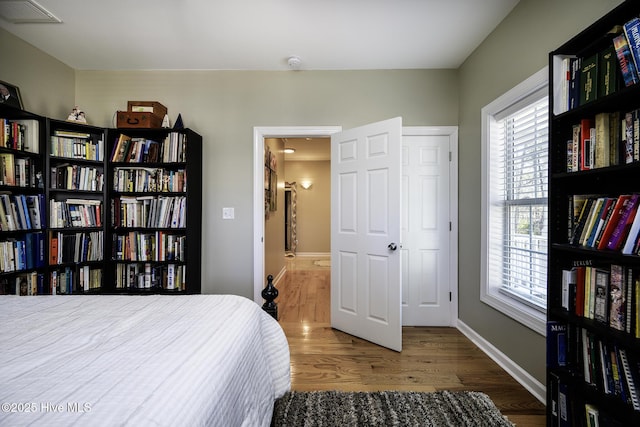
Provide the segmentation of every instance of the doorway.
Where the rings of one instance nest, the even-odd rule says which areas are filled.
[[[262,306],[263,301],[261,294],[262,290],[266,284],[264,256],[265,258],[264,188],[264,154],[266,138],[303,138],[307,137],[318,138],[327,138],[343,129],[339,126],[291,126],[289,127],[254,127],[254,216],[254,234],[254,301]]]
[[[423,262],[443,256],[450,259],[445,263],[441,264],[448,276],[446,294],[446,301],[451,303],[449,313],[439,325],[456,326],[458,308],[457,257],[457,200],[458,196],[457,181],[457,127],[404,127],[403,132],[403,146],[406,142],[413,143],[425,139],[441,141],[443,147],[447,146],[448,168],[448,190],[446,203],[449,213],[449,220],[446,225],[448,232],[444,238],[448,239],[448,249],[437,257],[426,257],[430,248],[416,248],[416,253],[420,253],[423,273],[427,267],[433,271],[432,262]],[[254,299],[259,305],[263,303],[261,292],[266,282],[264,258],[264,213],[261,208],[264,204],[263,178],[260,172],[263,168],[264,138],[273,138],[329,137],[334,133],[341,131],[341,127],[255,127],[254,132],[254,169],[255,173],[254,190]],[[414,300],[419,304],[418,309],[434,310],[435,306],[430,302],[432,294],[423,292],[419,298],[408,298],[409,302]],[[420,157],[429,160],[431,151],[423,148]],[[444,275],[432,274],[430,280],[440,282]],[[408,271],[411,266],[404,262],[403,270]],[[409,289],[408,283],[403,278],[403,287]],[[406,306],[408,293],[402,303]],[[438,300],[442,302],[441,294],[437,294]],[[403,273],[406,279],[411,275]],[[408,307],[403,307],[403,311]]]

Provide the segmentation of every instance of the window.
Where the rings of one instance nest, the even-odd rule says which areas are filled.
[[[482,176],[483,180],[482,203],[482,279],[481,300],[541,334],[545,333],[547,275],[548,195],[548,72],[545,68],[482,109]]]

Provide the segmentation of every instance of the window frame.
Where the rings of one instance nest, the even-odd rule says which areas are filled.
[[[496,122],[496,117],[507,110],[525,106],[535,101],[526,102],[527,98],[537,93],[548,95],[549,75],[549,70],[548,65],[498,98],[481,109],[481,160],[482,174],[481,233],[481,279],[480,300],[497,310],[542,335],[546,335],[546,309],[534,308],[531,304],[511,296],[501,288],[500,284],[492,282],[490,275],[490,223],[492,219],[490,210],[491,184],[490,164],[492,124]]]

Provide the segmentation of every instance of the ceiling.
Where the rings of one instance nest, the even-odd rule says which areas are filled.
[[[132,0],[28,0],[0,0],[0,15],[13,14],[50,18],[38,10],[39,5],[62,22],[58,23],[12,23],[0,17],[0,27],[6,30],[77,70],[289,70],[288,57],[300,57],[300,70],[431,69],[456,69],[506,16],[520,0]]]
[[[330,138],[316,138],[283,138],[285,148],[292,148],[296,151],[293,153],[284,153],[284,161],[316,161],[331,160],[331,151]]]

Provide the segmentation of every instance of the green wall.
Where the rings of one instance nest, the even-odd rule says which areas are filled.
[[[617,5],[621,1],[603,0],[521,0],[512,12],[465,62],[459,70],[459,235],[459,319],[469,326],[539,381],[545,384],[545,338],[514,321],[480,301],[481,224],[480,220],[481,194],[481,109],[504,93],[547,65],[549,52],[559,46]]]

